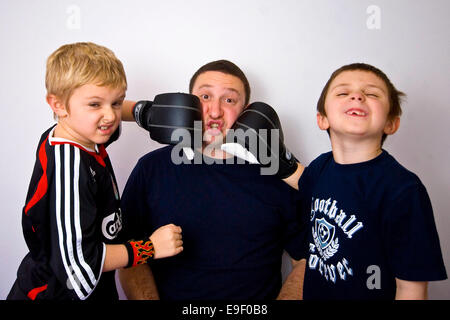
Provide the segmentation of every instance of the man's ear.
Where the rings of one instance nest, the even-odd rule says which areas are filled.
[[[388,120],[386,124],[384,129],[384,133],[387,135],[391,135],[395,133],[399,128],[400,124],[400,117],[396,116],[395,118],[391,119]]]
[[[317,114],[317,123],[320,129],[323,130],[328,130],[330,126],[329,127],[329,123],[327,117],[319,112]]]
[[[53,94],[49,94],[46,96],[46,100],[49,105],[54,113],[59,119],[68,115],[67,109],[65,105],[66,104],[62,102],[60,98]]]

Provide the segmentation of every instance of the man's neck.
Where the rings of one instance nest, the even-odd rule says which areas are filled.
[[[233,155],[229,154],[224,151],[223,152],[220,148],[220,146],[216,146],[208,145],[207,146],[203,146],[202,150],[196,149],[204,155],[210,158],[217,159],[225,159],[233,157]]]

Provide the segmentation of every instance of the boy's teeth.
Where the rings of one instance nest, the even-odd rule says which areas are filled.
[[[353,111],[351,111],[347,113],[357,115],[361,116],[364,116],[365,114],[364,112],[352,110]]]
[[[211,123],[211,128],[218,128],[219,125],[216,123],[212,124]]]

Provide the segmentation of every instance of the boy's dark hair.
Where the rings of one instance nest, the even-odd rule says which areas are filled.
[[[322,114],[326,116],[325,105],[325,101],[331,82],[340,74],[345,71],[355,71],[355,70],[371,72],[380,78],[385,84],[388,90],[389,105],[390,109],[388,116],[389,119],[393,119],[398,116],[401,116],[402,112],[401,106],[402,98],[406,95],[402,92],[396,89],[395,87],[383,71],[371,65],[363,63],[354,63],[352,64],[345,65],[333,72],[322,91],[322,92],[317,103],[317,111]],[[385,140],[387,136],[384,132],[383,134],[381,144],[382,145]]]
[[[189,84],[189,91],[191,94],[196,80],[199,75],[205,72],[210,71],[216,71],[235,76],[239,78],[242,82],[244,86],[245,94],[245,102],[244,106],[248,105],[250,98],[250,94],[251,92],[249,83],[244,73],[238,66],[231,62],[227,60],[217,60],[206,64],[198,69],[192,77]]]

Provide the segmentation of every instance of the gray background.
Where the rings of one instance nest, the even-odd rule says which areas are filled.
[[[249,77],[253,91],[251,101],[262,100],[276,107],[283,125],[287,144],[302,162],[307,164],[321,153],[330,150],[328,135],[317,128],[315,106],[321,90],[332,71],[345,64],[353,62],[367,62],[384,70],[397,87],[408,95],[399,132],[388,138],[385,147],[401,163],[420,177],[431,197],[445,262],[450,267],[450,219],[449,214],[450,150],[448,122],[450,118],[449,69],[449,22],[450,2],[446,0],[370,0],[282,0],[232,0],[100,1],[50,1],[0,0],[0,86],[2,100],[1,135],[2,143],[0,201],[3,207],[0,226],[0,300],[5,298],[14,280],[18,265],[27,251],[21,230],[21,213],[34,163],[35,151],[40,134],[53,123],[52,112],[45,102],[44,74],[46,58],[62,44],[79,41],[91,41],[110,47],[124,63],[129,83],[127,99],[151,99],[160,92],[188,91],[188,81],[197,68],[210,61],[225,58],[237,63]],[[129,174],[140,156],[161,146],[149,139],[148,134],[131,123],[125,123],[120,140],[108,149],[122,191]],[[431,299],[450,299],[450,280],[430,284],[429,294]],[[290,266],[284,265],[284,275]]]

